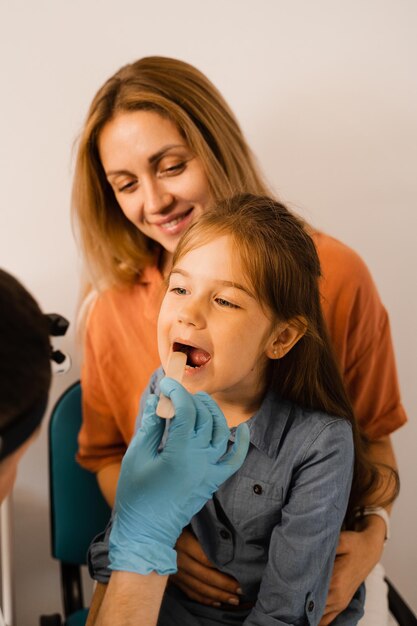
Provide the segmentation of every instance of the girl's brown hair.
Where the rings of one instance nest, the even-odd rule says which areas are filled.
[[[124,215],[105,176],[98,152],[98,141],[101,130],[117,113],[151,109],[173,121],[191,149],[201,160],[208,179],[212,200],[217,201],[234,193],[247,192],[261,194],[267,193],[267,189],[256,167],[254,159],[232,112],[218,91],[204,75],[191,65],[175,59],[155,56],[144,58],[123,67],[104,84],[93,99],[79,142],[74,181],[72,205],[90,278],[96,287],[132,284],[147,265],[154,263],[160,246],[141,233]]]
[[[243,194],[223,201],[204,214],[183,236],[174,255],[173,265],[192,248],[198,247],[219,236],[229,235],[232,239],[237,257],[241,260],[247,278],[260,302],[272,316],[274,322],[292,321],[299,324],[304,334],[284,358],[269,361],[269,383],[279,396],[308,409],[320,410],[329,414],[345,418],[352,426],[355,450],[355,462],[353,482],[346,518],[346,526],[353,529],[356,517],[368,496],[373,494],[379,486],[379,472],[375,465],[368,462],[366,454],[367,440],[359,431],[351,404],[347,396],[327,331],[321,308],[319,287],[320,263],[315,246],[302,221],[280,203],[268,197]],[[384,502],[377,502],[385,505],[394,499],[398,490],[398,477],[392,469],[392,493],[387,494]],[[384,466],[384,471],[391,470]]]

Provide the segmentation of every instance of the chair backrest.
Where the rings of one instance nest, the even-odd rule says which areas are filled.
[[[79,383],[75,383],[61,395],[52,411],[49,426],[49,457],[52,555],[58,560],[68,563],[82,565],[86,563],[86,554],[92,539],[105,528],[110,516],[110,509],[103,497],[97,484],[96,476],[80,467],[75,459],[77,448],[77,438],[82,419],[81,404],[81,387]]]

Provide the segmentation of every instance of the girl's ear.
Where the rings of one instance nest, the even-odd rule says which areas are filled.
[[[278,324],[271,336],[266,351],[267,356],[272,359],[278,359],[284,357],[301,338],[305,333],[307,329],[307,324],[305,318],[295,318],[289,321]]]

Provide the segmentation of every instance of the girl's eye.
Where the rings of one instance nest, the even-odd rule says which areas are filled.
[[[216,301],[221,307],[238,309],[240,308],[239,306],[232,303],[222,298],[216,298]]]
[[[175,287],[170,289],[170,292],[172,292],[178,295],[185,295],[187,294],[187,290],[184,288],[179,287]]]

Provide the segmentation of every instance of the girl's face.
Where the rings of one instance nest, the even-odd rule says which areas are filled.
[[[169,284],[160,312],[158,326],[158,345],[162,364],[165,369],[171,351],[183,351],[188,355],[183,384],[191,392],[204,391],[212,395],[222,408],[230,413],[231,406],[255,409],[265,390],[265,370],[269,357],[273,357],[273,327],[277,328],[268,317],[253,294],[253,290],[245,277],[229,236],[223,236],[192,250],[183,256],[172,270],[169,279]]]
[[[173,253],[182,234],[198,217],[207,208],[210,198],[208,180],[200,159],[193,154],[173,122],[153,111],[120,112],[104,126],[100,134],[98,144],[101,161],[106,175],[121,209],[127,218],[144,234],[160,244],[168,253]]]

